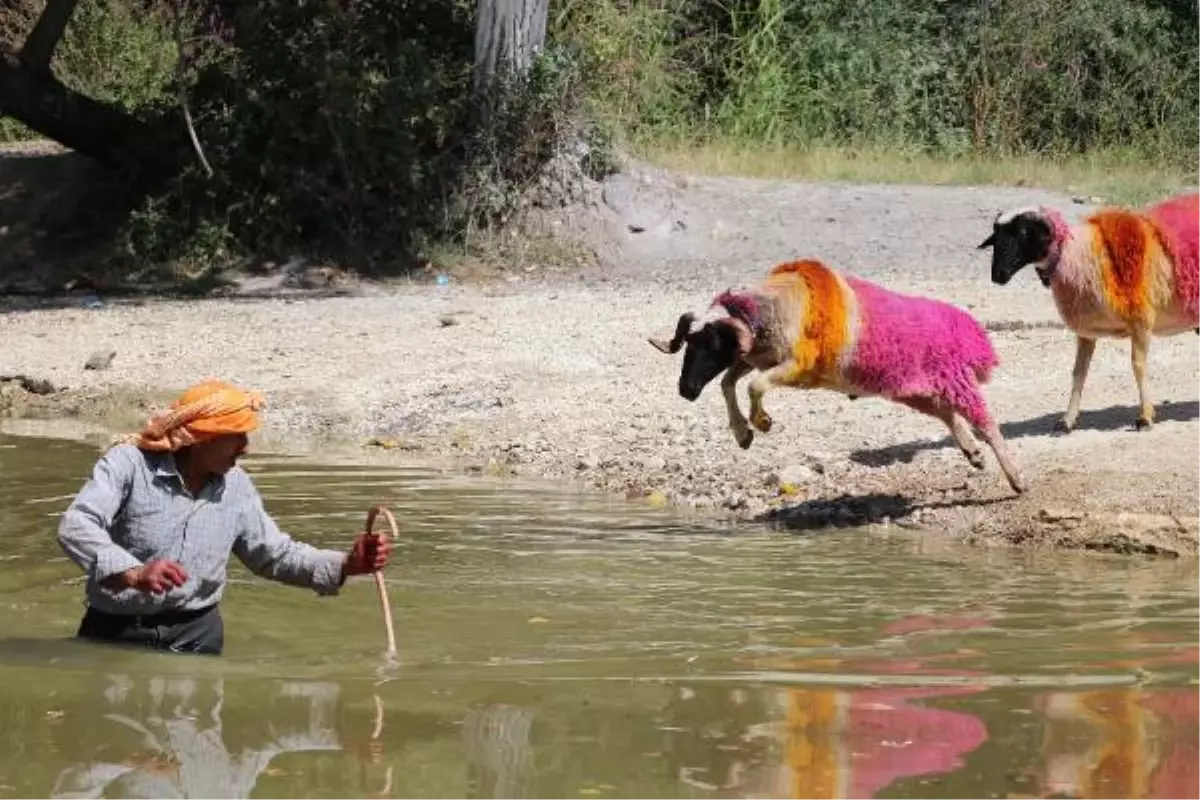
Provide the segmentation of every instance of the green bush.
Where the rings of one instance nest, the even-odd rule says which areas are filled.
[[[64,84],[89,96],[132,110],[144,109],[166,102],[177,60],[170,19],[166,6],[135,4],[126,0],[81,0],[55,52],[52,69]],[[0,47],[18,50],[44,4],[38,0],[14,0],[0,7]],[[37,138],[35,134],[10,118],[0,116],[0,142]]]
[[[338,3],[235,4],[220,26],[228,38],[217,47],[224,56],[212,60],[189,90],[197,134],[214,173],[211,177],[194,165],[137,213],[126,238],[125,254],[136,263],[195,257],[191,241],[203,230],[205,242],[214,240],[213,230],[226,230],[225,257],[252,254],[266,258],[284,257],[295,249],[344,262],[366,272],[403,271],[428,239],[451,237],[510,212],[527,184],[553,153],[578,105],[574,63],[562,52],[551,49],[538,59],[525,82],[497,85],[488,126],[476,125],[471,90],[474,37],[473,3],[430,1]]]
[[[280,258],[297,250],[342,261],[369,272],[404,270],[433,240],[453,240],[510,215],[539,170],[572,139],[646,141],[726,139],[754,147],[833,147],[941,156],[1064,156],[1111,151],[1196,174],[1200,98],[1197,5],[1173,0],[558,0],[551,4],[550,44],[526,81],[497,85],[489,124],[480,125],[471,93],[475,0],[367,0],[246,3],[192,0],[186,80],[196,132],[214,172],[210,177],[189,153],[184,171],[158,184],[132,213],[118,240],[123,261],[133,265],[180,261],[197,268],[243,258]],[[70,86],[181,130],[171,8],[166,0],[82,0],[54,61],[55,72]],[[36,0],[11,0],[0,9],[0,45],[17,43],[42,5]],[[602,150],[584,166],[601,172],[610,166]],[[23,133],[0,119],[0,137]]]
[[[763,144],[889,146],[946,154],[1067,154],[1106,149],[1128,149],[1196,171],[1200,103],[1196,4],[1166,0],[830,0],[694,0],[574,0],[558,18],[557,34],[579,46],[595,80],[589,91],[599,114],[618,120],[636,137],[719,136]]]

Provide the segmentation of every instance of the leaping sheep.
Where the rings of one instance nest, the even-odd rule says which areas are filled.
[[[1050,290],[1061,319],[1078,337],[1067,412],[1057,427],[1070,432],[1076,425],[1084,385],[1098,337],[1131,338],[1132,368],[1139,392],[1140,410],[1135,424],[1139,431],[1153,426],[1154,412],[1146,375],[1146,362],[1151,335],[1168,336],[1190,331],[1200,332],[1200,278],[1198,274],[1200,194],[1179,195],[1141,212],[1122,208],[1108,208],[1093,214],[1075,228],[1068,225],[1059,211],[1046,207],[1016,209],[997,215],[991,235],[979,245],[979,249],[993,248],[991,274],[993,283],[1004,286],[1023,266],[1034,264],[1041,283]]]
[[[652,337],[649,342],[664,353],[674,354],[687,342],[678,387],[681,396],[692,402],[719,373],[730,425],[737,442],[744,450],[754,439],[736,399],[736,383],[754,369],[760,372],[749,384],[750,423],[761,432],[768,432],[773,422],[763,407],[763,394],[775,387],[830,389],[852,397],[880,396],[941,420],[972,466],[983,469],[983,456],[968,427],[972,427],[993,450],[1010,485],[1017,493],[1026,490],[1025,482],[987,406],[982,390],[998,360],[984,328],[968,313],[943,302],[895,293],[862,279],[839,273],[815,259],[777,265],[757,288],[741,292],[726,291],[712,303],[727,314],[692,330],[697,318],[691,313],[681,314],[670,342]]]

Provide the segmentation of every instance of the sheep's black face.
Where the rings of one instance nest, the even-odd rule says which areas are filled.
[[[978,248],[993,247],[991,274],[993,284],[1006,285],[1015,274],[1028,264],[1042,262],[1049,254],[1052,243],[1052,230],[1050,224],[1035,211],[1027,211],[1014,214],[1002,214],[995,220],[993,233]],[[1039,277],[1046,286],[1049,282],[1049,277],[1039,270]]]
[[[690,402],[696,400],[706,385],[730,367],[739,356],[739,344],[737,331],[728,324],[710,323],[688,336],[679,382],[679,394]]]

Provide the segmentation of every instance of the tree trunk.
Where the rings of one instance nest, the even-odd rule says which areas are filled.
[[[121,160],[123,148],[139,124],[138,120],[121,110],[78,93],[60,83],[49,69],[52,57],[76,7],[77,0],[48,0],[18,55],[0,48],[0,114],[10,116],[33,130],[78,152],[110,165],[117,165]]]
[[[549,0],[478,0],[475,44],[474,89],[482,107],[486,109],[486,99],[496,79],[502,77],[523,77],[544,45],[548,13]]]
[[[65,87],[50,74],[35,72],[21,64],[19,58],[9,53],[0,53],[0,113],[12,117],[33,130],[78,152],[110,165],[117,165],[121,158],[122,146],[137,126],[137,120],[118,109],[99,102]]]
[[[68,24],[77,4],[77,0],[48,0],[33,29],[29,34],[19,55],[20,61],[32,72],[49,73],[52,55]]]

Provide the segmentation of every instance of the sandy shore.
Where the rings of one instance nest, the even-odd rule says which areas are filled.
[[[1064,437],[1051,430],[1066,406],[1074,344],[1031,270],[1003,289],[988,281],[989,254],[976,250],[997,210],[1019,204],[1051,201],[1077,217],[1089,208],[1036,189],[839,186],[728,179],[683,179],[651,173],[620,176],[604,188],[604,200],[572,223],[605,246],[602,266],[560,272],[545,263],[489,283],[346,285],[342,296],[119,301],[107,297],[98,309],[77,297],[46,303],[0,300],[0,374],[45,380],[61,391],[43,397],[4,383],[0,416],[71,416],[119,429],[138,424],[152,404],[204,375],[216,375],[265,391],[270,403],[264,438],[281,446],[385,444],[388,457],[450,459],[466,468],[567,481],[637,498],[804,528],[871,522],[912,525],[978,542],[1061,546],[1196,555],[1199,459],[1197,336],[1155,340],[1149,369],[1160,422],[1147,433],[1132,430],[1137,398],[1126,342],[1102,342],[1094,359],[1078,430]],[[829,392],[780,392],[767,398],[776,426],[744,452],[734,445],[716,386],[690,404],[675,393],[679,362],[650,348],[646,336],[667,331],[684,309],[702,310],[718,290],[757,281],[773,263],[807,255],[897,289],[929,294],[965,307],[989,325],[1002,362],[986,393],[1032,489],[1014,498],[989,451],[985,470],[973,471],[937,422],[881,400],[853,401]],[[117,351],[107,369],[84,369],[90,354]]]

